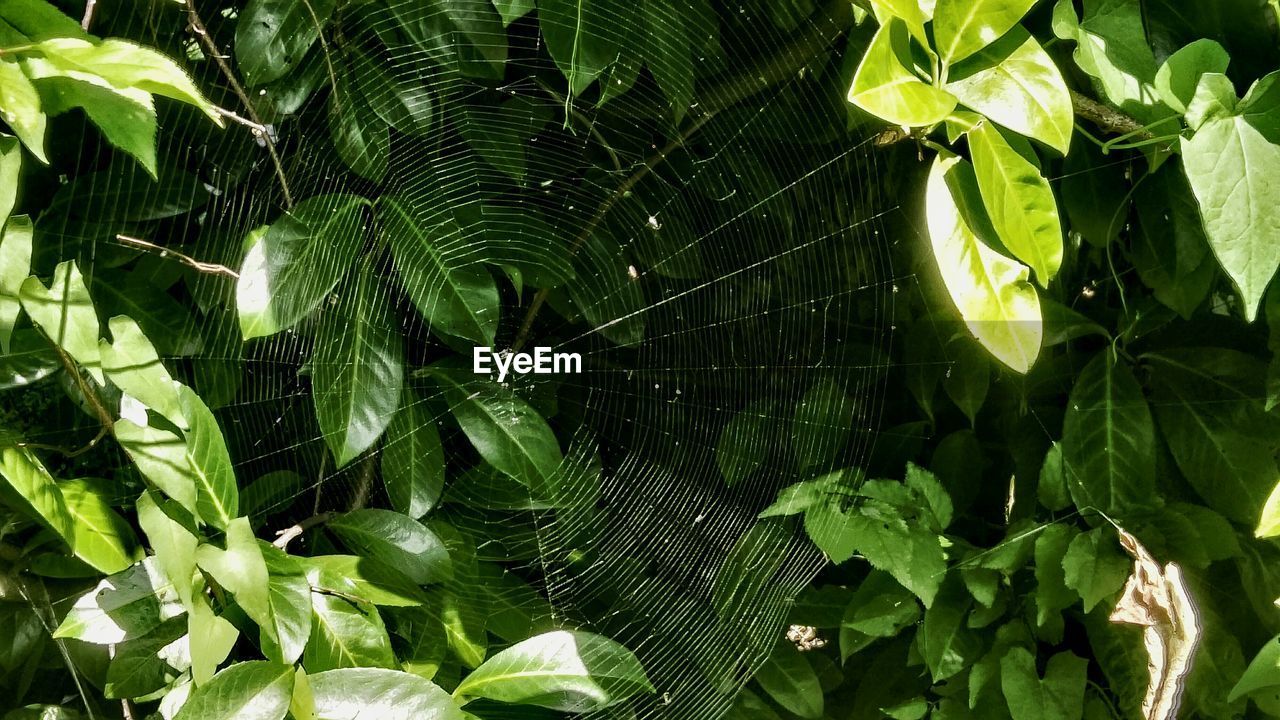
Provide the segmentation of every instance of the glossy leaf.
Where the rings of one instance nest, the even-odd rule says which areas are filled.
[[[563,461],[558,440],[547,423],[535,409],[506,387],[489,379],[478,379],[467,370],[443,366],[434,366],[430,374],[440,383],[451,411],[469,440],[483,458],[496,469],[535,489],[551,481]]]
[[[68,543],[76,557],[103,573],[110,574],[123,571],[140,558],[137,540],[131,527],[107,502],[105,489],[102,483],[82,479],[64,480],[58,484],[72,522],[73,531]]]
[[[1034,0],[938,0],[933,14],[934,30],[938,51],[943,62],[952,63],[959,61],[990,45],[1015,26],[1037,1]]]
[[[562,630],[542,634],[519,643],[491,657],[462,681],[453,694],[460,699],[481,697],[508,703],[536,705],[566,712],[583,712],[603,709],[641,693],[651,692],[652,688],[639,662],[629,650],[608,638],[588,633]]]
[[[268,598],[274,630],[274,641],[265,633],[264,651],[274,660],[285,663],[293,663],[300,657],[311,631],[312,616],[311,599],[311,587],[302,563],[267,542],[258,542],[268,573]]]
[[[623,38],[621,28],[634,21],[635,4],[618,2],[614,0],[538,0],[539,24],[549,53],[567,80],[571,92],[576,95],[581,94],[617,59]]]
[[[393,508],[415,519],[423,518],[439,501],[443,491],[445,476],[445,459],[435,419],[427,409],[424,401],[413,389],[406,388],[397,411],[388,428],[381,456],[382,479]]]
[[[338,301],[323,312],[317,329],[315,350],[312,357],[313,395],[319,426],[337,467],[343,467],[376,443],[392,420],[400,401],[403,378],[403,340],[398,330],[384,287],[370,266],[364,264],[338,290]]]
[[[428,584],[441,581],[451,576],[452,568],[446,548],[437,536],[416,520],[392,511],[374,509],[363,509],[350,512],[331,521],[328,525],[349,547],[361,554],[397,570],[418,584]]]
[[[276,220],[263,234],[254,233],[237,281],[236,298],[241,330],[245,339],[270,335],[290,327],[311,313],[330,292],[345,272],[353,265],[361,245],[361,230],[363,199],[352,195],[322,195],[306,199]]]
[[[1066,156],[1070,145],[1074,121],[1072,101],[1064,80],[1056,65],[1033,36],[1019,28],[961,65],[955,68],[946,87],[963,104],[1001,125],[1020,134],[1037,140]]]
[[[380,720],[462,720],[465,716],[446,692],[430,681],[400,671],[368,668],[353,668],[326,671],[308,676],[314,698],[317,720],[359,720],[366,717],[376,717]]]
[[[182,614],[183,607],[172,584],[163,574],[154,559],[147,558],[125,570],[104,579],[93,589],[79,598],[54,632],[54,638],[70,638],[101,645],[118,643],[145,635],[167,620]]]
[[[38,160],[47,164],[48,160],[45,151],[45,138],[46,118],[42,110],[38,92],[13,57],[0,58],[0,110],[6,121],[23,144]]]
[[[374,606],[357,606],[341,598],[323,594],[313,594],[311,603],[314,612],[310,638],[303,653],[302,662],[310,675],[337,668],[368,667],[393,668],[397,666],[388,635]]]
[[[308,566],[307,577],[312,586],[356,596],[377,606],[412,607],[420,605],[427,601],[428,595],[398,570],[370,558],[344,555],[323,555],[307,558],[303,561]]]
[[[178,385],[161,362],[156,350],[136,322],[125,316],[116,316],[108,321],[112,340],[100,339],[99,352],[104,372],[114,385],[181,428],[186,429],[188,425],[182,411]]]
[[[895,125],[916,126],[928,126],[942,121],[956,107],[957,99],[948,92],[925,83],[913,74],[909,48],[909,37],[906,25],[898,20],[892,20],[878,31],[862,60],[848,94],[848,100],[862,109]]]
[[[320,36],[335,6],[334,0],[251,0],[241,12],[237,21],[234,48],[237,65],[250,86],[262,85],[282,77],[301,62],[309,49]]]
[[[29,449],[10,446],[0,449],[0,473],[8,487],[0,486],[0,499],[12,507],[18,508],[35,520],[54,531],[60,537],[71,543],[75,533],[75,519],[71,514],[58,485],[38,457]]]
[[[1038,167],[1014,149],[995,126],[984,122],[968,134],[972,160],[983,203],[1001,242],[1018,259],[1030,266],[1041,286],[1048,286],[1062,264],[1063,236],[1056,201],[1048,182],[1042,175]]]
[[[250,661],[231,665],[217,674],[206,684],[196,689],[182,707],[175,720],[283,720],[288,711],[294,682],[294,667],[263,661]]]
[[[149,492],[144,492],[137,501],[137,511],[138,521],[154,553],[155,561],[174,587],[176,593],[188,607],[192,601],[192,580],[196,571],[195,553],[199,540],[191,531],[169,517]]]
[[[407,294],[434,331],[469,340],[479,345],[493,346],[499,315],[497,284],[487,270],[460,252],[460,229],[455,220],[448,218],[433,224],[417,216],[411,206],[404,200],[389,197],[378,204],[378,219],[382,234],[393,248],[397,271],[402,279]]]
[[[1206,38],[1190,43],[1168,57],[1158,70],[1154,80],[1154,86],[1163,102],[1178,112],[1186,112],[1194,97],[1202,75],[1206,73],[1224,73],[1230,61],[1229,53],[1217,42]]]
[[[1043,332],[1039,300],[1033,287],[1027,282],[1028,268],[999,254],[986,245],[979,235],[987,225],[982,213],[976,180],[971,166],[960,159],[938,157],[930,173],[926,198],[928,228],[935,258],[947,289],[971,333],[999,360],[1017,372],[1026,373],[1038,356]]]
[[[261,549],[246,518],[240,517],[228,523],[224,549],[208,544],[201,545],[196,552],[196,560],[200,569],[234,596],[237,604],[259,627],[263,635],[278,644],[275,621],[270,600],[270,586],[268,572]]]

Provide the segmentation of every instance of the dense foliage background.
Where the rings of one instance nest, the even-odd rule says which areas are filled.
[[[1280,260],[1280,6],[1261,0],[865,0],[641,0],[262,0],[185,3],[0,1],[0,385],[0,679],[8,717],[323,718],[605,717],[1146,719],[1280,716],[1280,594],[1277,339],[1280,297],[1270,286]],[[470,372],[473,346],[581,352],[583,375],[488,378]]]

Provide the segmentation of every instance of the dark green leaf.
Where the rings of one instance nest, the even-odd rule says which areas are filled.
[[[427,409],[423,400],[411,388],[406,388],[398,410],[388,427],[381,457],[382,479],[393,508],[415,519],[423,518],[439,501],[443,490],[445,475],[445,460],[435,419]]]
[[[570,631],[553,631],[525,640],[495,655],[466,677],[453,693],[456,698],[482,697],[509,703],[537,705],[567,712],[584,712],[602,709],[635,695],[653,690],[639,662],[631,652],[614,641],[590,633]]]
[[[238,66],[250,86],[260,85],[281,78],[302,61],[308,50],[320,36],[335,6],[334,0],[251,0],[240,13],[236,26],[234,49]]]
[[[396,569],[418,584],[428,584],[448,579],[453,573],[447,550],[439,538],[419,522],[404,515],[386,510],[363,509],[350,512],[331,521],[328,526],[350,547],[361,554]]]
[[[823,717],[824,706],[822,689],[813,667],[791,642],[781,639],[775,646],[767,661],[756,673],[755,680],[775,702],[788,711],[802,718],[814,720]]]
[[[365,263],[338,289],[338,302],[323,312],[316,334],[316,344],[312,359],[313,395],[318,423],[337,467],[342,467],[374,445],[392,420],[400,401],[403,378],[403,340],[398,329],[383,285],[370,266]]]
[[[292,326],[313,311],[354,264],[362,243],[361,230],[363,199],[353,195],[321,195],[304,200],[279,218],[264,232],[254,231],[237,283],[236,298],[241,330],[246,339],[274,334]]]

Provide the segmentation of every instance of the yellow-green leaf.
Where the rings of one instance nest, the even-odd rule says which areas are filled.
[[[986,245],[977,233],[990,231],[979,200],[973,168],[960,158],[939,156],[935,161],[928,181],[926,195],[928,228],[935,258],[947,289],[971,333],[999,360],[1017,372],[1026,373],[1038,356],[1043,333],[1039,299],[1028,279],[1029,268],[998,253]]]
[[[905,22],[894,19],[879,30],[873,39],[856,73],[847,99],[862,109],[893,124],[913,127],[933,125],[945,119],[957,105],[956,98],[948,92],[929,85],[918,78],[911,69],[910,50],[910,37]]]
[[[996,41],[1017,24],[1037,0],[938,0],[934,14],[934,30],[937,48],[943,62],[948,64],[962,60]]]
[[[1040,284],[1045,287],[1056,274],[1062,262],[1063,240],[1057,204],[1048,182],[1033,163],[1013,148],[996,127],[989,123],[982,123],[968,134],[970,151],[983,203],[1001,242],[1010,252],[1033,269]]]

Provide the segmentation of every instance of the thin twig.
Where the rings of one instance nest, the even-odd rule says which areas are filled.
[[[81,24],[83,30],[87,32],[90,28],[96,7],[97,0],[87,0]]]
[[[828,47],[852,22],[851,4],[846,0],[835,0],[815,16],[827,21],[813,24],[808,31],[786,46],[775,56],[766,62],[711,88],[705,93],[699,109],[702,113],[665,146],[651,155],[604,200],[575,239],[569,253],[574,256],[615,205],[637,185],[721,111],[729,108],[791,77],[819,52]],[[549,295],[549,289],[543,288],[536,293],[525,314],[511,347],[513,352],[520,350],[527,341],[534,321]]]
[[[284,550],[291,541],[301,535],[309,529],[327,522],[338,514],[334,512],[323,512],[308,518],[290,527],[276,532],[277,537],[272,544],[276,547]]]
[[[228,267],[218,264],[199,261],[179,251],[161,246],[142,239],[117,233],[116,239],[122,242],[143,248],[157,253],[163,258],[171,255],[190,267],[200,272],[228,277],[234,279],[239,279],[238,273]]]
[[[252,121],[260,127],[265,128],[253,104],[210,36],[195,7],[196,0],[186,0],[189,24],[189,28],[202,44],[208,54],[212,57],[234,92],[243,104]],[[292,197],[284,171],[273,141],[268,132],[254,133],[261,139],[269,154],[285,201],[286,209],[291,209],[293,205]]]

